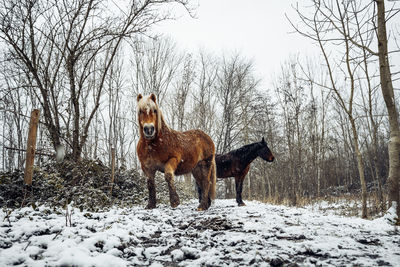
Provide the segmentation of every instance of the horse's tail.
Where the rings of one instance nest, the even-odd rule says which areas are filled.
[[[214,200],[216,196],[216,166],[215,155],[213,155],[211,167],[210,184],[210,188],[209,193],[211,200]]]

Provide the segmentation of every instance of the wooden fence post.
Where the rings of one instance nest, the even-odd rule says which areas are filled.
[[[114,182],[115,172],[115,148],[111,148],[111,154],[112,158],[111,165],[111,178],[110,193],[110,197],[112,194],[112,190]]]
[[[34,109],[31,113],[30,121],[29,126],[29,130],[27,143],[26,154],[26,160],[24,176],[24,181],[25,185],[31,186],[32,184],[33,169],[34,159],[36,147],[36,143],[37,131],[39,119],[40,112],[39,109]]]

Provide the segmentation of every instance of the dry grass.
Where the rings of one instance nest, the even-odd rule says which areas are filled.
[[[295,206],[300,207],[312,206],[317,209],[325,211],[329,210],[334,213],[338,215],[344,216],[361,217],[361,195],[357,194],[337,196],[328,196],[324,197],[314,198],[297,197]],[[385,212],[387,207],[387,195],[383,195],[383,204],[379,199],[376,193],[374,192],[368,194],[367,203],[368,214],[368,218],[371,219],[382,216]],[[275,198],[253,199],[267,203],[276,205],[280,205],[293,206],[291,200],[287,198],[281,198],[273,197]]]

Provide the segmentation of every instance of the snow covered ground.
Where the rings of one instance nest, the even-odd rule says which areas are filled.
[[[311,266],[315,265],[332,266],[346,265],[357,266],[400,266],[400,233],[384,219],[367,220],[351,217],[342,217],[334,214],[324,207],[323,211],[315,207],[297,208],[271,205],[248,201],[246,207],[237,207],[234,200],[216,200],[209,210],[204,212],[195,211],[197,205],[196,201],[180,205],[176,210],[164,205],[152,210],[146,210],[140,206],[129,208],[117,208],[101,213],[90,213],[74,209],[67,227],[66,222],[65,210],[46,207],[24,208],[10,212],[0,210],[0,266],[164,266],[275,266],[288,265]]]

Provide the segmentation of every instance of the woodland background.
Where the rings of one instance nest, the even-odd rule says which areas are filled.
[[[301,55],[284,55],[280,71],[266,88],[256,74],[253,61],[236,52],[214,54],[200,49],[196,54],[182,51],[172,39],[152,33],[152,27],[161,21],[172,18],[171,8],[182,5],[189,13],[195,11],[189,0],[134,0],[129,3],[103,0],[57,1],[53,0],[32,1],[0,1],[0,126],[0,170],[5,172],[24,168],[26,143],[30,112],[37,107],[41,110],[37,147],[36,165],[46,163],[60,145],[66,148],[67,156],[70,160],[97,159],[111,166],[111,148],[115,148],[117,170],[140,169],[135,148],[139,136],[136,115],[136,97],[138,93],[146,94],[155,93],[168,124],[176,130],[201,129],[213,138],[218,153],[224,153],[249,143],[260,141],[264,136],[275,157],[275,162],[268,163],[258,159],[253,163],[245,181],[244,198],[296,205],[308,200],[329,196],[345,196],[351,198],[361,198],[360,160],[363,166],[368,213],[379,214],[387,210],[387,180],[389,169],[388,143],[390,130],[387,112],[380,88],[377,35],[377,11],[374,1],[308,1],[308,5],[295,7],[298,16],[287,18],[296,32],[315,41],[316,54],[311,57]],[[388,29],[389,57],[397,104],[399,96],[398,85],[399,64],[394,60],[399,50],[400,25],[391,25]],[[234,179],[226,179],[218,186],[219,198],[234,198]],[[399,16],[398,4],[387,2],[386,15],[388,25],[392,17]],[[182,183],[190,183],[189,179],[177,178]]]

